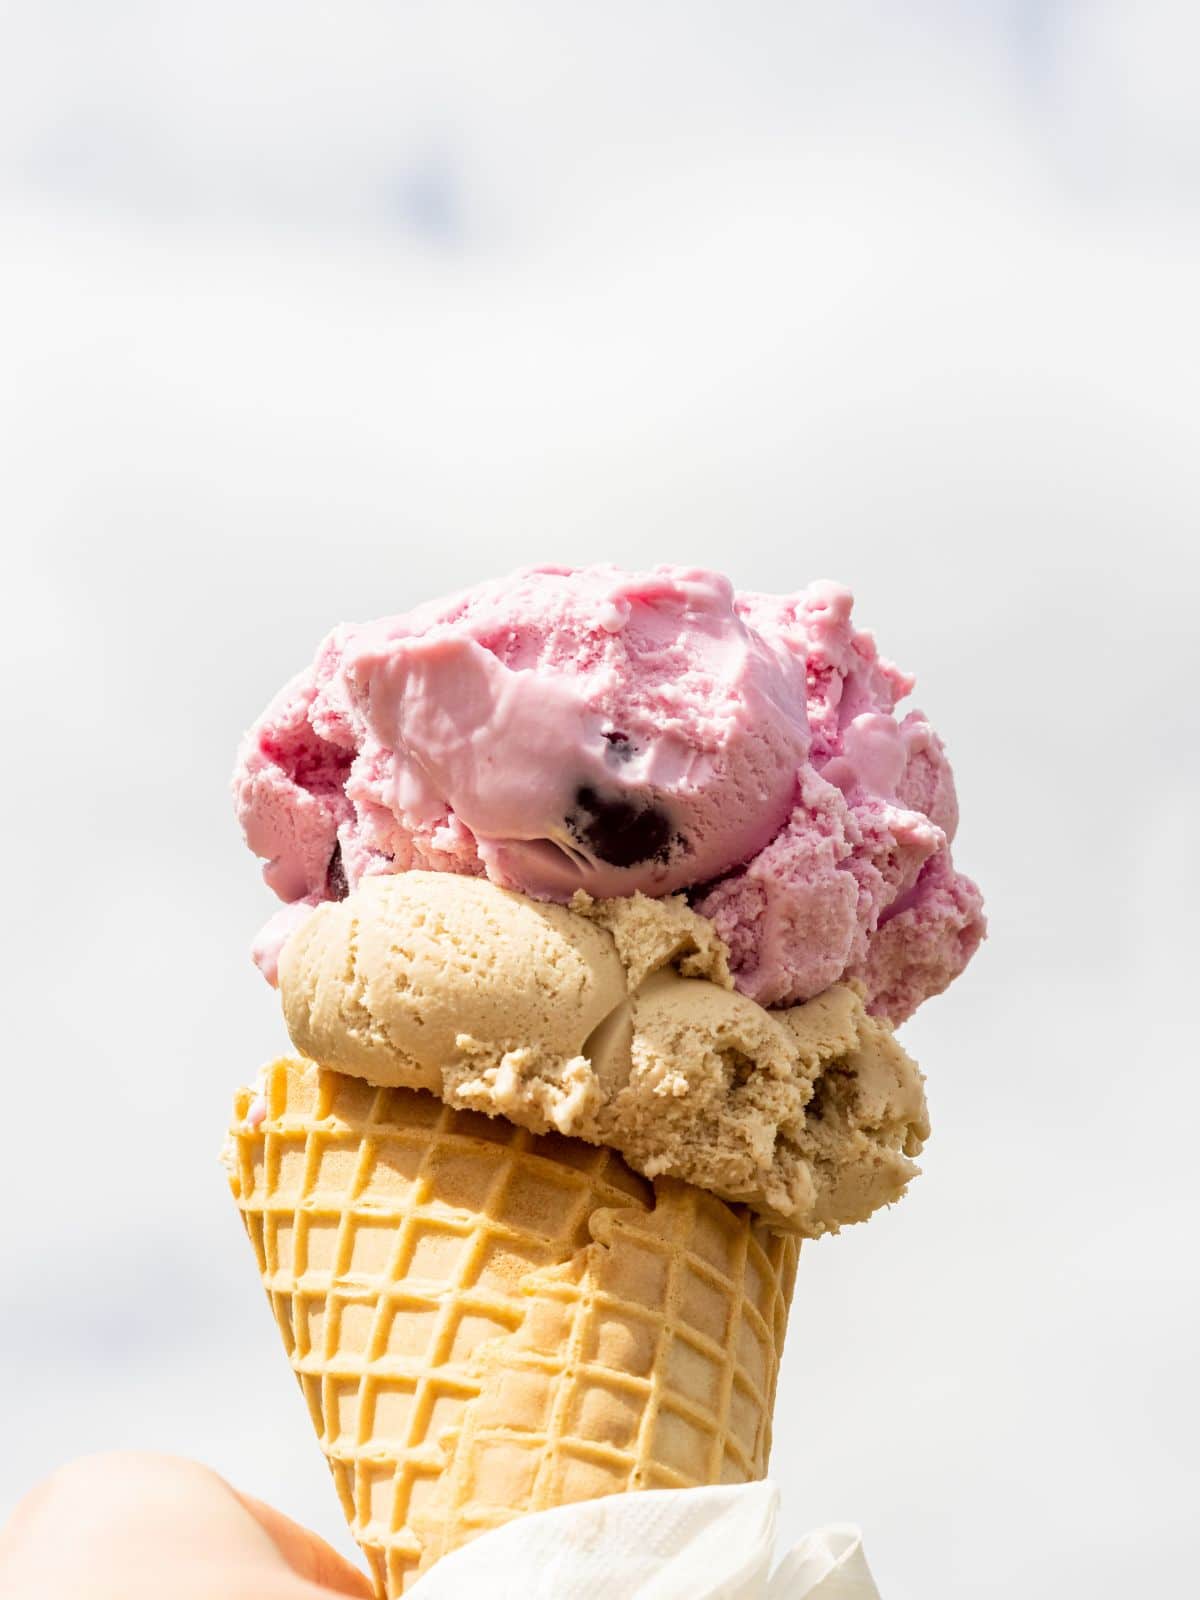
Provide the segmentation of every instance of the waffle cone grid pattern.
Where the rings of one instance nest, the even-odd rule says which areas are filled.
[[[352,1529],[365,1552],[380,1595],[394,1596],[446,1551],[518,1514],[629,1489],[748,1481],[766,1473],[775,1383],[799,1248],[794,1238],[775,1234],[745,1210],[672,1180],[647,1183],[608,1150],[556,1136],[538,1137],[500,1120],[452,1110],[424,1092],[371,1086],[301,1061],[281,1061],[266,1076],[267,1115],[258,1129],[245,1123],[252,1096],[243,1090],[235,1109],[230,1177],[272,1306]]]

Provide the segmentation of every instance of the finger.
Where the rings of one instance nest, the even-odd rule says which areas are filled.
[[[114,1452],[73,1461],[55,1471],[24,1500],[0,1542],[0,1593],[7,1599],[73,1594],[139,1596],[160,1595],[166,1573],[186,1574],[174,1592],[182,1597],[225,1593],[225,1582],[217,1589],[213,1571],[265,1575],[274,1572],[293,1576],[273,1538],[216,1473],[194,1462],[136,1452]]]
[[[7,1600],[44,1600],[49,1594],[85,1593],[122,1596],[122,1600],[161,1594],[166,1573],[187,1574],[172,1591],[179,1596],[267,1594],[313,1600],[338,1594],[365,1600],[373,1594],[368,1582],[324,1542],[277,1511],[239,1493],[215,1472],[192,1461],[135,1453],[114,1453],[75,1461],[55,1473],[26,1497],[0,1536],[0,1594]]]
[[[235,1489],[233,1493],[242,1505],[273,1540],[284,1559],[297,1575],[336,1594],[354,1597],[358,1600],[372,1600],[375,1591],[363,1574],[312,1531],[296,1523],[274,1508]]]

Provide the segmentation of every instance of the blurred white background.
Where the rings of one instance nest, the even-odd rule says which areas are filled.
[[[1195,1236],[1196,1038],[1200,373],[1200,13],[1180,0],[651,1],[12,0],[0,6],[0,524],[4,527],[5,1143],[0,1172],[0,1359],[7,1393],[0,1512],[42,1471],[84,1449],[136,1444],[196,1455],[350,1547],[216,1159],[232,1091],[284,1042],[275,1003],[246,956],[270,900],[233,824],[226,787],[238,734],[336,619],[370,617],[528,560],[711,563],[756,589],[841,578],[950,746],[963,803],[958,858],[988,894],[992,937],[968,975],[905,1029],[927,1072],[936,1133],[910,1199],[869,1226],[804,1252],[773,1457],[788,1538],[825,1519],[860,1521],[885,1600],[1183,1592],[1193,1560],[1200,1303]]]

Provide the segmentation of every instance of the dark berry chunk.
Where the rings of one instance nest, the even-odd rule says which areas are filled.
[[[325,897],[330,900],[343,900],[348,896],[349,889],[342,858],[340,841],[334,848],[327,870],[325,886]]]
[[[672,843],[672,824],[665,812],[650,802],[638,803],[624,797],[603,797],[588,785],[576,790],[575,809],[567,819],[569,829],[596,858],[615,867],[629,867],[653,861],[666,862]]]

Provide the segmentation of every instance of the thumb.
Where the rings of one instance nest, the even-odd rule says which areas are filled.
[[[214,1472],[192,1461],[135,1453],[114,1453],[78,1460],[54,1474],[27,1497],[0,1536],[0,1594],[7,1600],[40,1600],[69,1593],[76,1600],[159,1600],[168,1593],[180,1600],[243,1600],[252,1595],[261,1600],[328,1600],[338,1595],[370,1600],[373,1591],[367,1581],[323,1541],[278,1512],[236,1492]]]

